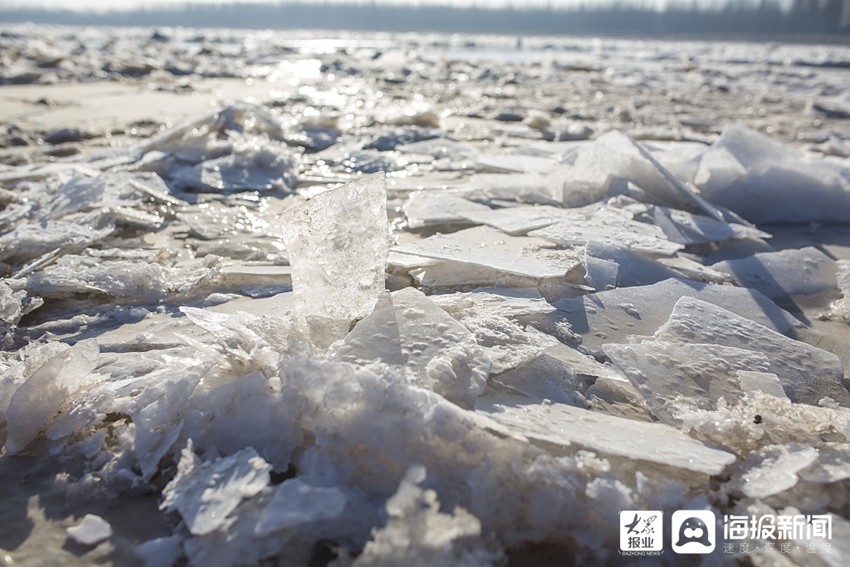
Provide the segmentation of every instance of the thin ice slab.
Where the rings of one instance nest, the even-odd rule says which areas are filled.
[[[677,300],[684,296],[694,297],[719,306],[788,336],[794,336],[801,323],[757,291],[685,280],[670,279],[650,286],[621,288],[580,297],[560,300],[553,304],[563,313],[573,332],[581,336],[581,349],[591,354],[601,355],[603,343],[625,343],[630,335],[652,335],[667,321]]]
[[[417,242],[397,246],[393,250],[398,252],[432,258],[452,261],[473,266],[493,269],[500,272],[533,278],[563,278],[580,265],[579,261],[566,251],[546,249],[552,245],[543,239],[511,236],[489,227],[476,227],[445,235],[436,235]]]
[[[402,207],[410,229],[418,229],[435,226],[468,226],[472,224],[465,215],[477,212],[490,210],[487,206],[441,191],[417,191],[412,193]]]
[[[464,217],[473,223],[491,226],[511,235],[517,236],[526,234],[533,230],[542,228],[560,221],[583,220],[587,218],[583,212],[546,205],[538,205],[536,206],[520,206],[497,209],[486,208],[482,210],[460,212]]]
[[[615,209],[605,208],[598,211],[588,218],[579,215],[568,220],[564,220],[530,232],[529,236],[542,238],[563,246],[585,245],[592,241],[618,246],[639,253],[664,256],[670,256],[682,249],[683,245],[669,241],[661,229],[654,225],[633,220],[625,212]]]
[[[756,289],[771,299],[778,300],[787,299],[802,295],[808,295],[830,291],[836,287],[836,263],[821,251],[812,246],[800,249],[791,249],[774,252],[758,253],[746,258],[723,261],[713,265],[714,269],[730,273],[740,285]]]
[[[707,216],[671,208],[659,206],[641,204],[628,208],[633,211],[642,209],[642,215],[663,230],[669,240],[682,244],[689,245],[723,241],[730,239],[746,239],[771,238],[770,234],[751,226],[734,223],[730,223]]]
[[[498,403],[482,399],[475,405],[477,410],[512,430],[543,444],[544,448],[561,454],[581,449],[591,450],[603,455],[656,464],[711,475],[719,474],[727,466],[736,460],[733,454],[710,448],[667,425],[641,422],[593,412],[563,404],[548,404],[520,405],[524,400],[518,397],[515,404],[508,403],[510,399],[501,399]]]
[[[769,362],[763,354],[737,348],[694,343],[684,344],[659,341],[651,341],[639,344],[621,345],[610,344],[604,346],[604,352],[642,394],[653,414],[662,421],[674,425],[680,423],[677,413],[678,405],[686,404],[707,410],[716,409],[719,400],[723,398],[726,403],[734,403],[744,395],[736,371],[743,370],[765,372],[769,371]]]
[[[663,341],[705,343],[731,347],[738,347],[763,353],[770,362],[769,372],[777,375],[789,397],[793,401],[815,405],[826,395],[845,406],[850,405],[850,393],[842,383],[844,370],[840,359],[834,354],[787,337],[749,319],[742,317],[715,305],[690,297],[682,297],[676,304],[668,322],[657,332],[656,338]]]

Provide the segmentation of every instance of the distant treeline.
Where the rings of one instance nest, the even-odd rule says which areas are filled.
[[[587,4],[570,10],[552,7],[520,9],[514,8],[497,9],[439,6],[411,6],[364,2],[340,3],[303,2],[297,1],[275,4],[190,4],[176,8],[151,8],[128,11],[88,12],[36,9],[12,9],[0,11],[0,21],[87,25],[109,25],[215,27],[411,31],[528,34],[659,36],[726,36],[749,37],[830,36],[835,39],[850,41],[850,0],[794,0],[790,8],[783,10],[778,0],[760,0],[753,2],[729,2],[719,8],[706,9],[697,0],[677,3],[661,13],[649,7],[626,3]]]

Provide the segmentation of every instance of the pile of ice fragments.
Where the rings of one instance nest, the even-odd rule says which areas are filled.
[[[817,296],[836,303],[827,317],[847,320],[848,267],[815,248],[773,250],[763,223],[850,222],[850,166],[804,154],[742,127],[729,126],[712,145],[638,142],[616,130],[583,142],[492,146],[448,139],[417,126],[378,125],[395,142],[382,149],[363,149],[386,175],[353,173],[351,158],[335,161],[290,139],[278,113],[242,102],[120,151],[79,160],[8,168],[0,174],[0,311],[4,350],[0,359],[0,419],[6,460],[28,455],[58,461],[70,491],[116,502],[146,494],[157,497],[167,535],[142,542],[110,525],[107,517],[87,516],[68,536],[83,547],[109,540],[132,551],[145,565],[237,565],[277,558],[285,565],[499,565],[546,548],[574,565],[617,561],[618,510],[710,508],[721,514],[834,513],[832,549],[815,558],[828,566],[850,563],[850,398],[840,357],[821,348],[794,301]],[[472,163],[450,188],[411,175],[411,164]],[[314,186],[298,175],[319,160],[343,185]],[[752,561],[776,561],[779,552],[753,547]],[[784,555],[789,563],[813,564],[814,555]]]

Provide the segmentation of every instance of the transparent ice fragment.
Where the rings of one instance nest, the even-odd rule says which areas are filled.
[[[405,368],[412,383],[433,390],[451,401],[469,407],[483,390],[491,365],[490,359],[478,345],[472,333],[437,306],[421,292],[410,287],[399,291],[382,295],[372,314],[361,320],[336,349],[338,359],[360,364],[376,361]]]
[[[160,298],[166,295],[171,284],[168,271],[164,266],[156,262],[148,262],[133,260],[104,260],[92,257],[66,255],[51,265],[30,275],[26,280],[28,289],[45,297],[66,296],[76,294],[102,294],[120,298]]]
[[[11,455],[21,452],[47,426],[53,421],[62,406],[69,398],[93,379],[92,371],[94,370],[99,349],[95,341],[83,341],[71,347],[66,347],[46,361],[21,384],[11,397],[5,416],[7,432],[6,451]]]
[[[394,251],[431,258],[450,260],[454,262],[493,269],[505,273],[534,278],[565,278],[568,273],[579,266],[579,261],[562,251],[547,250],[549,243],[541,239],[524,237],[513,237],[491,228],[482,226],[468,229],[445,235],[436,235],[423,240],[394,247]]]
[[[168,511],[178,510],[192,535],[204,535],[226,527],[234,520],[229,517],[243,499],[252,497],[269,485],[271,467],[250,447],[230,456],[203,462],[195,455],[191,441],[182,452],[177,473],[164,489],[160,509]]]
[[[481,153],[476,156],[476,164],[477,168],[483,171],[493,171],[532,174],[536,173],[541,174],[549,173],[559,166],[558,162],[550,158],[512,153]]]
[[[389,245],[386,205],[386,183],[384,175],[380,174],[356,180],[345,185],[319,194],[288,214],[282,224],[282,233],[290,259],[296,310],[302,320],[332,320],[348,322],[370,313],[384,287],[386,263]]]
[[[558,310],[546,301],[536,289],[484,288],[478,288],[471,292],[437,295],[430,296],[430,299],[450,314],[456,318],[467,313],[490,313],[512,318],[545,316]]]
[[[722,398],[727,403],[733,403],[744,396],[737,375],[738,370],[769,372],[769,361],[763,354],[737,348],[703,344],[683,344],[659,341],[652,341],[638,344],[624,345],[608,344],[603,347],[604,352],[642,394],[654,415],[667,424],[678,425],[681,421],[677,415],[677,407],[684,404],[692,405],[702,409],[715,409]]]
[[[562,404],[539,404],[523,405],[523,398],[516,398],[512,404],[504,400],[500,403],[493,403],[483,397],[476,405],[476,410],[484,413],[498,422],[523,435],[540,442],[544,448],[559,454],[570,454],[582,449],[594,451],[606,456],[645,462],[710,475],[719,474],[728,465],[736,460],[733,454],[710,448],[668,425],[635,421],[598,413]]]
[[[490,384],[497,390],[502,389],[511,392],[524,394],[529,397],[528,404],[533,401],[541,403],[546,400],[584,408],[589,405],[583,393],[586,389],[586,384],[594,380],[598,380],[610,370],[590,357],[585,356],[557,342],[536,356],[530,357],[512,368],[491,377]],[[484,397],[491,396],[485,392]]]
[[[218,136],[225,136],[229,131],[247,135],[259,135],[264,134],[274,139],[282,139],[283,131],[280,120],[264,107],[240,100],[203,117],[166,131],[147,140],[138,147],[141,151],[148,152],[157,150],[178,155],[182,158],[188,158],[197,161],[208,158],[212,143]]]
[[[481,566],[496,564],[502,557],[499,551],[488,546],[482,536],[481,521],[457,504],[451,512],[442,512],[435,490],[420,488],[426,476],[425,468],[420,465],[414,465],[409,468],[394,495],[387,501],[386,510],[388,518],[386,526],[373,532],[373,540],[369,542],[353,564],[353,567],[388,567],[402,565],[413,567],[438,567],[446,565]]]
[[[690,297],[683,297],[678,300],[668,321],[656,334],[658,340],[704,343],[742,348],[763,353],[770,363],[769,371],[778,377],[788,396],[792,401],[816,405],[821,398],[827,395],[846,407],[850,405],[850,393],[843,384],[844,372],[841,360],[834,354],[787,337],[753,321],[712,304]]]
[[[68,536],[78,544],[85,546],[94,546],[110,538],[113,532],[111,525],[105,520],[99,516],[92,514],[86,514],[81,522],[77,525],[67,529]]]
[[[299,479],[295,478],[285,481],[278,486],[260,518],[255,530],[256,534],[262,536],[276,531],[295,527],[308,523],[340,517],[343,512],[347,499],[345,492],[339,488],[315,486],[306,483]]]
[[[815,294],[834,289],[836,284],[836,266],[834,261],[815,247],[804,248],[758,253],[746,258],[727,260],[711,265],[714,269],[730,273],[739,284],[757,290],[774,300],[789,300],[795,296]]]
[[[685,280],[670,279],[648,286],[620,288],[580,297],[559,300],[553,305],[563,312],[574,333],[581,336],[581,349],[591,354],[602,355],[601,346],[606,343],[625,343],[630,335],[651,335],[668,320],[676,301],[683,296],[695,297],[704,301],[717,305],[778,332],[791,336],[796,336],[796,330],[802,326],[800,322],[757,291]]]
[[[765,498],[785,491],[795,486],[799,479],[797,473],[812,465],[818,458],[818,450],[810,446],[798,442],[785,445],[768,445],[749,455],[744,461],[739,464],[739,468],[730,484],[730,488],[737,490],[752,498]]]

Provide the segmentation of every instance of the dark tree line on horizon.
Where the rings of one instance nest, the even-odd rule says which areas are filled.
[[[790,9],[783,10],[779,0],[757,0],[753,2],[727,2],[719,7],[705,8],[696,0],[680,2],[661,12],[649,6],[619,1],[603,4],[585,4],[573,9],[560,9],[555,7],[490,9],[433,5],[416,7],[373,2],[329,3],[294,1],[277,4],[189,4],[176,8],[149,8],[130,11],[95,12],[84,13],[65,10],[11,9],[0,11],[0,22],[26,22],[59,24],[212,27],[365,30],[574,35],[685,36],[790,37],[794,36],[829,37],[839,41],[850,41],[850,0],[793,0]]]

